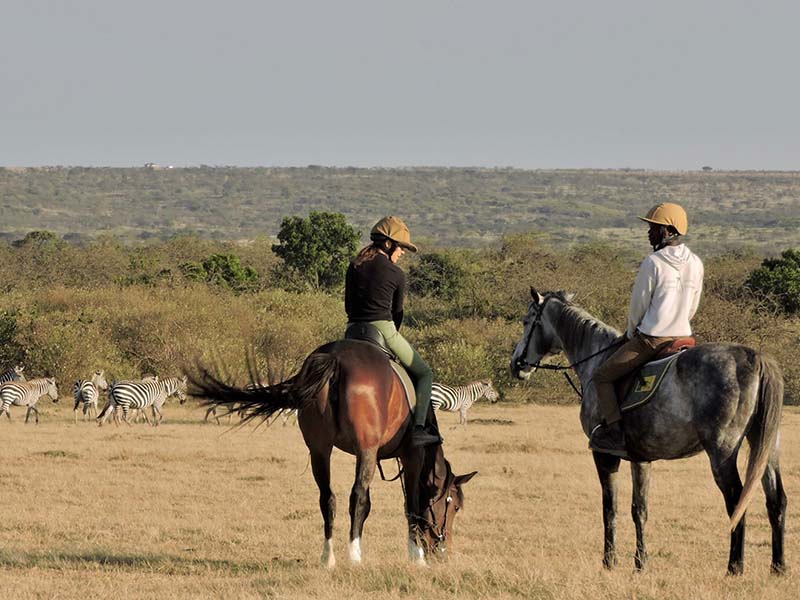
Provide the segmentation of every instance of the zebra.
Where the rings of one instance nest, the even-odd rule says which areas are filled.
[[[435,410],[443,410],[451,412],[459,412],[459,424],[467,425],[467,411],[476,400],[484,396],[492,403],[496,402],[499,397],[490,380],[479,380],[460,386],[450,386],[439,383],[432,383],[431,404]]]
[[[176,393],[182,405],[186,400],[187,380],[185,375],[183,378],[173,377],[162,379],[155,378],[141,381],[129,381],[115,382],[110,386],[109,395],[109,405],[97,418],[99,426],[103,424],[111,412],[121,410],[124,421],[130,426],[129,415],[130,409],[142,409],[145,419],[149,423],[144,410],[148,407],[152,408],[153,425],[157,426],[163,418],[161,409],[167,398]]]
[[[27,381],[23,373],[24,369],[24,366],[17,365],[17,366],[7,370],[0,374],[0,384],[11,381]]]
[[[104,370],[96,370],[90,380],[81,379],[76,381],[73,388],[73,393],[75,402],[73,410],[75,423],[77,423],[78,409],[81,404],[83,405],[83,417],[86,421],[87,414],[91,416],[93,410],[95,419],[97,417],[98,401],[100,394],[99,390],[108,390],[108,384],[104,376]]]
[[[35,405],[40,397],[48,395],[54,403],[58,403],[58,393],[55,378],[39,378],[28,381],[14,381],[3,383],[0,387],[0,416],[4,411],[10,421],[10,405],[27,406],[25,423],[28,423],[31,411],[35,413],[35,424],[39,423],[39,412]]]

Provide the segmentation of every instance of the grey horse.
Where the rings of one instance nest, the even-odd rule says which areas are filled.
[[[783,398],[783,379],[778,365],[771,357],[743,345],[710,342],[683,352],[665,377],[657,393],[649,403],[622,415],[631,462],[633,487],[632,512],[637,540],[635,563],[637,569],[644,568],[647,558],[644,535],[651,460],[685,458],[705,450],[709,457],[714,478],[723,495],[730,520],[731,536],[728,574],[741,574],[744,566],[745,512],[760,478],[764,490],[772,535],[772,573],[784,572],[784,534],[787,503],[779,467],[779,428]],[[526,380],[539,366],[543,358],[563,352],[578,375],[582,386],[581,423],[586,436],[601,419],[593,385],[589,385],[594,371],[619,345],[621,334],[571,303],[572,296],[561,292],[539,293],[531,287],[532,300],[523,321],[524,332],[512,355],[511,370],[514,376]],[[615,523],[617,508],[616,478],[621,459],[607,454],[593,453],[602,488],[604,532],[604,564],[608,569],[616,565],[615,542]],[[751,449],[743,487],[737,468],[737,454],[746,437]]]

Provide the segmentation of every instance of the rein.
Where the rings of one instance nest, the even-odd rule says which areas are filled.
[[[624,335],[621,339],[580,360],[574,362],[568,365],[559,365],[541,364],[541,358],[535,365],[529,365],[536,369],[559,371],[563,372],[567,381],[576,393],[582,400],[582,393],[574,383],[569,375],[569,371],[593,358],[606,352],[611,349],[621,345],[626,341]],[[526,355],[536,326],[540,324],[546,302],[549,298],[549,295],[541,305],[526,338],[525,349]]]

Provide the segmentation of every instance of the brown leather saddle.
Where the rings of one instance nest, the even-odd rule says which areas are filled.
[[[621,378],[615,382],[616,397],[620,400],[620,411],[625,412],[638,407],[646,403],[656,392],[661,382],[680,352],[695,347],[697,343],[693,337],[682,337],[661,348],[653,359],[638,369]]]

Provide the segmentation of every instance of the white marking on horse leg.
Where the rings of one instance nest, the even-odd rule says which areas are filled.
[[[413,540],[409,540],[408,545],[409,559],[415,566],[419,566],[423,567],[427,566],[424,556],[423,550]]]
[[[360,538],[357,537],[350,542],[349,547],[349,554],[351,562],[358,564],[360,564],[362,560],[362,556],[361,543]]]
[[[326,539],[324,542],[323,549],[321,557],[321,562],[322,566],[330,569],[334,567],[336,563],[331,539]]]

